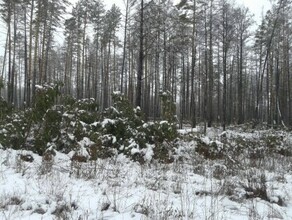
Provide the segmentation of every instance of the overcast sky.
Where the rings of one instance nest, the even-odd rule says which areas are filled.
[[[256,20],[260,20],[262,16],[262,12],[264,12],[269,9],[270,9],[271,5],[269,0],[235,0],[236,3],[237,1],[239,5],[243,5],[247,6],[254,15]],[[121,8],[123,10],[125,5],[124,2],[124,0],[103,0],[105,4],[109,7],[113,4],[115,4]],[[75,2],[78,0],[72,0],[69,2]],[[181,0],[174,0],[174,2],[178,2]]]
[[[253,13],[255,17],[254,18],[257,23],[261,22],[262,14],[265,15],[265,12],[271,8],[271,4],[270,4],[269,0],[237,0],[238,3],[244,5],[249,8],[252,13]]]
[[[249,8],[251,12],[255,15],[254,19],[258,22],[260,21],[262,16],[262,12],[264,12],[271,8],[271,4],[270,4],[269,0],[235,0],[236,3],[237,1],[239,5],[244,5]],[[113,4],[115,4],[119,6],[122,10],[124,7],[124,0],[104,0],[104,1],[109,7]],[[179,2],[179,0],[174,0],[174,2]],[[73,0],[75,1],[77,0]]]
[[[264,15],[266,11],[271,8],[271,4],[270,4],[269,0],[234,0],[237,1],[239,5],[244,5],[249,8],[252,13],[253,13],[255,17],[254,18],[258,25],[260,23],[262,16],[263,13]],[[5,31],[5,26],[2,21],[0,24],[0,56],[4,55],[3,54],[5,41],[6,32]],[[115,4],[121,8],[123,11],[125,7],[124,0],[104,0],[104,3],[108,6],[106,7],[110,8],[112,4]],[[77,0],[72,0],[69,2],[73,3],[78,1]],[[174,0],[175,2],[179,2],[179,0]]]

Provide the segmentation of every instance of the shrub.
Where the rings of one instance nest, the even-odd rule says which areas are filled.
[[[8,104],[4,99],[4,98],[0,96],[0,122],[8,115],[12,112],[12,107],[8,105]]]
[[[98,139],[101,141],[102,147],[105,151],[108,151],[107,148],[111,148],[115,149],[119,153],[123,153],[127,155],[133,155],[132,149],[137,147],[137,146],[141,149],[146,147],[145,137],[143,134],[143,116],[139,108],[133,108],[130,103],[126,98],[126,97],[119,93],[114,93],[112,97],[114,102],[113,106],[107,109],[103,112],[103,116],[101,122],[100,120],[101,135]],[[109,156],[111,151],[109,151]]]
[[[87,124],[90,124],[95,122],[99,118],[98,109],[98,105],[95,99],[91,98],[89,99],[84,99],[76,101],[72,106],[74,108],[72,109],[75,114],[77,113],[77,115],[76,115],[79,121],[81,121]]]
[[[11,115],[7,115],[5,119],[1,121],[0,126],[2,128],[0,131],[0,144],[7,148],[18,149],[24,148],[25,140],[26,140],[27,132],[29,125],[29,121],[25,113],[21,112],[22,113],[14,113]]]
[[[57,146],[57,150],[67,153],[76,148],[77,142],[82,140],[85,137],[89,137],[92,139],[97,140],[99,135],[100,127],[98,122],[101,115],[97,112],[98,106],[97,102],[93,99],[84,99],[78,101],[72,98],[68,97],[63,108],[64,113],[62,114],[61,123],[60,133],[61,137],[56,144]]]
[[[97,102],[93,99],[88,99],[76,100],[70,96],[62,97],[64,105],[54,105],[56,99],[60,93],[59,90],[60,84],[37,86],[35,101],[33,108],[7,116],[1,122],[3,128],[0,132],[0,143],[4,146],[16,149],[25,148],[42,155],[52,146],[57,150],[66,153],[72,151],[77,152],[80,148],[79,143],[86,138],[90,141],[90,145],[84,146],[90,153],[91,160],[96,160],[98,156],[103,158],[112,156],[118,153],[122,153],[139,162],[149,161],[155,153],[154,158],[164,162],[168,162],[172,160],[177,135],[174,103],[172,103],[169,95],[162,94],[163,112],[163,121],[159,122],[151,122],[145,123],[143,114],[139,108],[133,108],[129,101],[121,93],[113,93],[113,105],[99,114]]]
[[[172,143],[177,137],[177,132],[174,117],[170,118],[170,113],[165,115],[165,117],[173,121],[151,122],[145,123],[143,119],[143,115],[140,108],[133,108],[128,100],[121,93],[114,93],[113,96],[114,105],[103,112],[103,120],[100,122],[101,132],[100,140],[104,149],[113,148],[119,153],[122,153],[129,156],[134,160],[141,162],[145,162],[146,157],[149,161],[149,155],[154,152],[154,158],[165,162],[171,160],[170,158],[174,151]],[[169,103],[166,99],[164,103]],[[164,109],[166,112],[169,107]],[[153,147],[149,147],[149,145],[153,145]]]
[[[30,148],[35,152],[42,154],[46,146],[47,142],[56,137],[60,129],[59,125],[60,119],[58,112],[49,109],[53,107],[55,100],[59,94],[59,88],[60,84],[54,84],[50,85],[36,86],[36,94],[33,107],[24,111],[19,111],[5,117],[0,123],[3,128],[0,132],[0,142],[3,146],[15,149],[26,148]]]
[[[45,152],[47,144],[54,141],[55,142],[60,138],[60,134],[61,122],[62,118],[61,113],[55,110],[49,109],[45,114],[43,118],[43,122],[41,124],[40,128],[36,134],[35,132],[35,144],[34,148],[37,153],[41,155]]]
[[[199,154],[203,156],[207,159],[215,160],[216,159],[220,159],[224,158],[224,151],[223,144],[219,142],[213,141],[207,142],[200,138],[196,138],[196,143],[197,143],[195,151]]]
[[[172,99],[172,95],[171,95],[170,91],[166,91],[164,92],[160,91],[160,96],[162,103],[162,114],[163,120],[165,120],[169,122],[170,123],[175,123],[177,120],[175,113],[176,112],[176,108],[175,104]]]
[[[84,110],[88,112],[97,112],[99,108],[98,103],[94,100],[96,99],[90,98],[86,99],[82,99],[77,101],[72,105],[74,109],[75,108],[76,108],[80,110]]]
[[[61,84],[59,83],[55,83],[57,84],[49,84],[51,85],[45,84],[41,86],[39,85],[36,86],[36,93],[34,102],[32,118],[34,122],[38,122],[42,120],[44,116],[48,109],[52,108],[54,104],[56,99],[60,94],[60,89],[59,91]]]
[[[290,146],[285,144],[284,141],[284,136],[280,134],[267,134],[262,137],[262,141],[263,141],[269,153],[276,153],[285,156],[291,156],[292,154],[290,147]]]

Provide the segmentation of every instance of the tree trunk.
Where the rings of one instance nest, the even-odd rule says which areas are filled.
[[[3,84],[4,87],[4,77],[5,66],[6,62],[7,50],[9,39],[9,33],[7,32],[5,45],[4,54],[3,64],[1,76],[0,80],[3,80],[1,81],[3,82],[0,81],[1,84],[2,82]],[[0,88],[0,96],[2,96],[2,88]]]
[[[242,124],[244,120],[243,115],[243,81],[242,83],[243,79],[243,35],[241,32],[240,37],[239,54],[239,70],[238,75],[239,73],[238,88],[238,124]]]
[[[213,118],[213,9],[212,11],[213,5],[213,0],[211,0],[210,11],[209,31],[209,57],[208,61],[209,65],[208,78],[208,116],[208,127],[210,127],[212,126]]]
[[[31,106],[31,81],[33,77],[32,75],[33,69],[32,71],[33,61],[32,57],[33,45],[33,25],[34,7],[34,0],[31,0],[30,18],[30,28],[29,35],[30,33],[29,40],[29,49],[28,72],[27,87],[27,105],[28,107]]]
[[[126,53],[127,37],[127,30],[128,24],[129,8],[129,0],[127,0],[126,3],[126,13],[125,18],[124,31],[124,35],[123,52],[122,65],[121,72],[120,89],[121,93],[125,92],[124,91],[124,76],[125,68],[127,64],[126,63]]]
[[[28,53],[27,44],[27,28],[26,23],[27,25],[26,10],[26,6],[23,6],[24,14],[24,95],[23,93],[24,104],[25,106],[23,107],[26,107],[28,98],[27,89],[29,76],[28,75],[28,62],[27,57]]]
[[[140,25],[139,44],[139,54],[138,63],[137,78],[136,97],[136,106],[140,106],[141,108],[142,92],[142,83],[143,69],[144,51],[144,47],[143,49],[144,43],[144,27],[143,29],[144,21],[144,0],[141,0],[140,19]]]
[[[13,102],[13,95],[12,78],[12,59],[12,47],[11,30],[11,19],[12,13],[11,4],[10,7],[8,9],[8,17],[7,21],[8,29],[8,95],[8,102],[11,106]]]
[[[193,12],[192,31],[192,44],[191,70],[191,103],[190,107],[191,117],[192,127],[195,128],[196,126],[196,108],[195,89],[195,84],[194,86],[195,80],[195,74],[196,56],[196,0],[194,0],[193,5]]]

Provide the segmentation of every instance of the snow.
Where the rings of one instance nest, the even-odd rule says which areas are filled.
[[[207,136],[206,136],[202,138],[202,140],[206,145],[207,143],[207,145],[211,143],[211,141],[209,137]]]
[[[70,140],[74,141],[75,140],[75,136],[73,134],[67,133],[68,136]]]
[[[94,144],[95,143],[91,141],[88,137],[84,137],[81,141],[78,142],[78,145],[82,148],[84,148],[90,146]]]
[[[199,132],[198,128],[196,128],[198,127],[194,128],[180,129],[179,128],[178,133],[184,135],[195,132]]]
[[[69,114],[66,112],[62,115],[65,117],[72,120],[72,118],[73,120],[75,116],[73,115],[75,114]]]
[[[104,128],[106,125],[111,124],[115,124],[115,120],[111,119],[106,119],[108,118],[104,119],[101,123],[101,126]]]
[[[122,91],[114,91],[113,94],[116,95],[124,95],[120,92]]]
[[[71,121],[70,120],[70,125],[74,127],[75,127],[76,123],[77,122]]]
[[[145,128],[147,128],[149,126],[154,125],[154,122],[150,122],[146,123],[143,123],[142,127]]]
[[[7,130],[6,129],[2,129],[1,131],[0,129],[0,134],[6,134],[7,132]]]
[[[91,124],[91,126],[96,127],[99,125],[99,122],[95,122]]]
[[[40,85],[35,85],[35,88],[39,90],[42,90],[44,87]]]
[[[18,151],[4,148],[0,146],[0,219],[84,219],[108,219],[112,220],[129,219],[133,220],[148,219],[184,219],[191,220],[212,219],[235,220],[264,219],[282,219],[287,220],[292,219],[292,173],[279,167],[272,169],[260,169],[256,168],[244,170],[244,175],[249,175],[254,178],[258,178],[257,173],[264,173],[266,177],[266,186],[271,203],[259,198],[248,199],[244,198],[246,193],[239,183],[249,183],[242,180],[242,176],[238,175],[228,176],[222,179],[213,177],[216,169],[225,170],[230,169],[218,161],[201,161],[199,157],[192,158],[191,154],[194,150],[196,143],[192,140],[188,142],[181,141],[176,153],[189,159],[182,161],[178,160],[170,164],[163,164],[152,161],[154,145],[149,145],[144,149],[140,149],[133,140],[131,153],[143,151],[146,164],[141,165],[136,162],[130,161],[125,155],[119,155],[106,159],[100,159],[86,163],[71,162],[70,155],[57,152],[50,171],[45,170],[47,166],[41,157],[29,151]],[[222,131],[207,130],[208,136],[204,137],[204,142],[209,144],[215,142],[220,145],[219,137]],[[230,136],[240,135],[245,138],[259,138],[260,132],[247,133],[228,130],[226,134]],[[90,138],[85,138],[78,142],[81,155],[88,154],[86,148],[92,144]],[[20,160],[19,154],[32,155],[35,160],[31,163]],[[278,158],[283,166],[291,166],[291,158]],[[233,196],[227,196],[228,184],[234,184]],[[279,202],[280,198],[284,200],[285,206],[280,206],[273,202]],[[291,143],[291,135],[285,135],[286,143]],[[185,134],[195,132],[181,130],[180,133]]]
[[[144,149],[143,148],[144,157],[145,161],[150,162],[152,160],[154,153],[153,151],[154,145],[146,144],[147,147]]]
[[[168,124],[168,121],[167,121],[163,120],[165,121],[160,121],[159,124],[161,125],[165,124]]]
[[[131,147],[132,147],[131,150],[131,155],[134,155],[140,153],[140,150],[136,148],[133,147],[133,144]],[[134,147],[135,146],[137,145],[134,145]]]

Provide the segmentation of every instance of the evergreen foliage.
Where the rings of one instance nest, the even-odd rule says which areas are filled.
[[[169,109],[169,103],[165,97],[166,106],[164,111],[172,121],[151,122],[145,123],[143,119],[143,115],[139,107],[133,108],[127,99],[122,94],[116,93],[113,96],[114,106],[105,110],[104,115],[104,119],[102,122],[102,132],[101,141],[107,148],[112,146],[116,149],[118,153],[123,153],[131,157],[136,160],[143,162],[147,157],[146,153],[150,151],[154,153],[153,157],[164,161],[164,157],[169,158],[174,149],[166,149],[166,145],[175,140],[177,136],[175,122],[172,120],[174,116],[170,117],[171,113],[166,111],[170,111],[174,109]],[[160,152],[163,151],[163,154],[155,155],[155,152]]]
[[[2,122],[3,128],[0,133],[0,143],[4,146],[16,149],[28,149],[43,155],[47,149],[52,147],[56,150],[66,153],[71,151],[80,152],[82,147],[85,147],[92,158],[103,157],[101,158],[109,157],[117,153],[122,153],[142,163],[153,158],[166,162],[170,159],[174,151],[172,142],[178,137],[175,122],[173,103],[168,100],[169,96],[163,97],[164,115],[164,120],[159,122],[145,122],[143,114],[139,107],[133,108],[128,99],[123,95],[119,93],[114,93],[112,97],[114,104],[100,113],[98,103],[93,99],[87,99],[77,100],[71,97],[61,97],[63,101],[64,105],[54,105],[55,101],[59,94],[59,84],[48,86],[38,86],[34,108],[24,111],[20,111],[10,116],[7,114]]]
[[[5,101],[3,97],[0,96],[0,121],[3,120],[4,116],[10,113],[11,113],[12,109],[8,104],[7,101]]]

